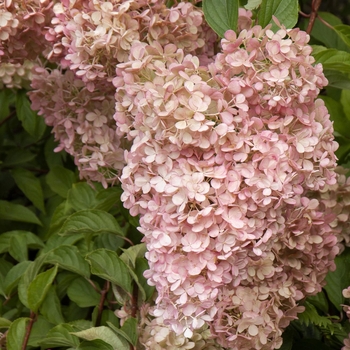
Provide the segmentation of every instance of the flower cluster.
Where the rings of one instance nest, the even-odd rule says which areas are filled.
[[[317,196],[324,206],[326,215],[333,216],[334,220],[331,224],[332,229],[337,233],[340,251],[341,253],[345,247],[350,247],[350,197],[350,178],[347,177],[348,170],[340,166],[335,169],[338,175],[336,184],[327,186],[316,194],[315,197]]]
[[[343,350],[350,350],[350,333],[347,339],[346,337],[343,342],[344,344],[344,346],[340,349]]]
[[[54,137],[60,142],[57,151],[64,150],[73,155],[82,177],[94,181],[100,181],[105,186],[115,183],[124,164],[122,150],[126,147],[116,135],[116,125],[113,119],[115,89],[112,83],[115,73],[116,64],[127,61],[132,43],[143,41],[148,43],[157,42],[167,44],[176,42],[184,51],[206,56],[202,60],[209,61],[214,54],[213,49],[217,37],[204,21],[203,12],[190,3],[182,2],[168,9],[162,0],[99,1],[87,0],[67,1],[58,2],[52,6],[53,15],[51,21],[52,25],[45,33],[46,44],[51,48],[46,53],[47,59],[58,64],[60,69],[49,72],[40,67],[35,70],[32,82],[33,90],[30,94],[33,109],[38,110],[48,125],[53,126]]]
[[[26,60],[35,60],[43,55],[48,48],[45,38],[46,29],[50,24],[51,19],[53,16],[52,7],[56,1],[48,0],[32,0],[20,1],[6,0],[0,2],[0,63],[22,64]]]
[[[199,59],[170,44],[136,42],[132,44],[128,61],[118,64],[114,84],[117,88],[115,117],[118,136],[127,138],[132,145],[125,155],[126,165],[121,176],[124,204],[133,215],[140,214],[140,230],[147,245],[150,268],[145,274],[150,284],[155,285],[158,293],[154,315],[180,335],[190,338],[207,322],[219,345],[235,349],[270,349],[281,346],[281,332],[302,308],[297,306],[297,301],[320,290],[328,270],[334,268],[333,259],[338,252],[337,239],[331,226],[334,216],[324,217],[324,204],[310,195],[336,183],[333,128],[322,100],[315,100],[321,88],[327,83],[320,65],[314,66],[307,34],[297,29],[292,30],[280,29],[277,33],[256,26],[239,34],[229,31],[221,42],[222,50],[208,66],[201,65]]]
[[[102,90],[88,91],[86,84],[69,70],[64,74],[59,70],[48,71],[40,67],[36,67],[33,74],[32,83],[33,92],[28,92],[32,102],[32,108],[45,117],[46,124],[52,127],[59,144],[55,151],[64,150],[73,155],[81,177],[100,182],[105,186],[115,183],[118,178],[118,173],[124,167],[123,153],[120,141],[115,132],[115,124],[113,120],[114,108],[115,103],[112,90],[103,85]]]
[[[251,13],[240,9],[239,35],[229,30],[220,44],[216,45],[217,37],[205,22],[202,11],[191,2],[181,1],[168,8],[163,0],[30,0],[18,2],[6,0],[0,4],[0,77],[5,86],[19,88],[30,79],[33,90],[30,94],[32,105],[53,129],[58,145],[57,151],[64,150],[73,155],[82,178],[100,182],[106,187],[120,179],[124,192],[121,199],[132,215],[140,215],[140,230],[144,235],[150,269],[144,273],[150,284],[156,286],[158,294],[155,307],[149,310],[154,318],[143,317],[141,343],[148,349],[262,349],[267,350],[280,347],[282,330],[303,310],[298,301],[321,290],[327,272],[335,267],[333,261],[342,239],[350,245],[349,237],[340,237],[340,228],[348,224],[349,181],[341,174],[337,183],[336,163],[332,124],[323,101],[315,98],[327,83],[320,65],[314,65],[308,35],[298,29],[288,30],[282,27],[275,33],[268,28],[252,27]],[[36,58],[43,58],[58,69],[49,69]],[[215,46],[221,51],[215,55]]]
[[[52,8],[54,2],[47,0],[33,0],[21,2],[9,0],[0,2],[0,88],[29,88],[31,79],[31,70],[33,66],[37,64],[37,58],[44,56],[48,47],[44,35],[47,27],[53,15]]]
[[[49,29],[45,38],[52,43],[52,51],[47,55],[49,59],[60,63],[62,67],[71,69],[88,84],[90,90],[94,90],[94,81],[102,79],[108,81],[115,73],[115,67],[117,63],[127,60],[132,43],[139,40],[151,43],[155,41],[164,44],[173,43],[188,52],[193,52],[213,43],[217,38],[203,20],[203,13],[190,3],[182,2],[170,9],[165,6],[164,1],[157,0],[104,1],[81,0],[77,1],[64,1],[55,5],[53,10],[55,15],[51,22],[55,25]],[[211,51],[206,50],[207,57]]]
[[[19,89],[24,88],[30,89],[30,84],[32,77],[32,69],[34,65],[33,61],[25,60],[23,64],[19,63],[0,63],[0,90],[4,87],[11,88],[15,88]]]
[[[145,349],[162,350],[224,350],[212,337],[211,333],[207,325],[203,325],[200,329],[195,330],[191,336],[187,338],[182,334],[178,335],[166,326],[164,325],[164,321],[161,317],[157,318],[150,318],[150,314],[152,314],[153,308],[150,308],[146,303],[141,310],[141,321],[139,327],[140,336],[139,341]]]

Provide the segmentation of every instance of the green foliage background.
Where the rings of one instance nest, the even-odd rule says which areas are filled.
[[[18,350],[31,349],[109,349],[126,350],[138,348],[136,310],[142,303],[152,300],[154,289],[147,285],[143,272],[148,266],[144,257],[145,249],[137,230],[138,222],[123,208],[119,198],[122,191],[118,186],[106,189],[96,183],[93,187],[79,180],[76,168],[68,154],[54,152],[55,144],[49,128],[45,126],[44,120],[31,110],[26,92],[3,89],[0,93],[0,349]],[[350,167],[350,2],[328,0],[322,3],[311,33],[311,42],[317,63],[322,63],[329,85],[319,96],[325,101],[334,124],[336,138],[340,145],[337,154],[340,164]],[[322,292],[304,301],[305,312],[284,331],[282,350],[339,350],[350,331],[350,324],[340,305],[347,303],[340,291],[350,285],[350,250],[346,249],[336,260],[337,270],[327,275],[327,285]],[[306,30],[310,19],[299,12],[309,14],[312,10],[312,1],[282,0],[253,0],[240,2],[240,6],[248,5],[262,26],[273,23],[272,16],[276,16],[287,27],[298,26]],[[238,0],[204,0],[203,5],[207,20],[220,35],[229,28],[236,29]],[[121,326],[115,312],[124,305],[133,309],[133,317]]]

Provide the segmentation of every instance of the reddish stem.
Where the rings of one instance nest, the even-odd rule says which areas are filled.
[[[139,293],[138,287],[136,283],[134,283],[133,291],[131,299],[131,316],[135,318],[137,314],[138,308],[138,291]]]
[[[26,350],[27,348],[27,344],[29,340],[30,335],[34,322],[35,324],[36,319],[36,315],[32,310],[30,313],[30,321],[26,329],[26,332],[24,340],[22,347],[22,350]]]
[[[334,27],[322,18],[323,17],[318,16],[317,18],[325,25],[331,29],[334,30]]]
[[[6,117],[1,121],[0,122],[0,126],[2,126],[4,124],[10,119],[16,115],[16,112],[14,111],[12,112]]]
[[[6,332],[1,335],[0,340],[0,349],[2,349],[2,345],[4,345],[4,349],[6,348],[5,345],[7,344],[5,344],[8,331],[8,329]]]
[[[313,0],[312,3],[312,11],[311,11],[309,23],[306,31],[309,35],[310,34],[313,28],[315,21],[317,17],[318,10],[321,4],[322,0]]]
[[[309,18],[310,18],[310,14],[307,14],[301,11],[299,11],[299,14],[304,17]]]
[[[98,312],[95,325],[97,327],[100,325],[102,316],[103,308],[107,293],[108,293],[110,286],[110,282],[108,281],[106,281],[104,287],[101,291],[101,296],[98,308]]]

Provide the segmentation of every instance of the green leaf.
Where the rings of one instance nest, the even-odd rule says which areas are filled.
[[[113,330],[115,332],[123,337],[130,343],[135,346],[136,346],[138,338],[137,329],[137,322],[136,318],[132,317],[129,317],[124,323],[122,327],[120,328],[115,327],[112,323],[108,322],[107,323]]]
[[[83,234],[74,234],[66,236],[60,236],[57,234],[53,234],[48,240],[43,250],[42,249],[42,253],[45,253],[54,249],[61,246],[70,246],[74,245],[78,242],[84,238]]]
[[[36,313],[38,309],[42,303],[52,284],[56,276],[58,268],[57,265],[52,268],[48,270],[37,275],[34,279],[30,284],[28,288],[28,304],[30,309]]]
[[[224,37],[225,32],[230,29],[235,30],[237,29],[239,0],[203,0],[203,10],[205,18],[210,27],[221,37]]]
[[[327,50],[327,47],[320,45],[311,45],[312,49],[312,55],[315,55],[320,52]]]
[[[322,291],[317,294],[313,296],[308,297],[307,300],[309,302],[315,306],[320,310],[326,314],[329,312],[329,307],[327,299],[323,291]]]
[[[94,340],[92,341],[84,341],[78,346],[77,350],[97,350],[95,349],[102,350],[113,350],[113,346],[107,343],[102,340]]]
[[[138,334],[137,327],[138,323],[136,318],[131,317],[126,320],[121,328],[125,335],[127,335],[127,339],[132,345],[136,346],[138,339]]]
[[[278,30],[279,28],[275,23],[273,19],[274,15],[279,21],[282,24],[288,29],[294,27],[298,20],[298,0],[262,0],[258,16],[258,22],[260,26],[265,27],[269,24],[273,24],[271,29],[274,31]]]
[[[328,96],[320,96],[320,98],[324,101],[330,115],[331,120],[334,122],[333,126],[335,131],[345,136],[347,136],[347,135],[343,133],[348,133],[350,129],[350,122],[346,117],[343,110],[341,103],[335,100]]]
[[[113,233],[122,236],[126,235],[122,229],[117,221],[112,215],[104,211],[93,209],[89,210],[82,210],[71,215],[67,218],[62,227],[59,233],[61,234],[82,233]]]
[[[74,209],[69,207],[66,200],[64,200],[55,208],[51,218],[49,229],[49,230],[46,235],[50,239],[54,238],[57,234],[61,228],[64,222],[74,211]],[[62,199],[64,198],[60,197],[58,197]]]
[[[119,286],[127,292],[132,293],[132,281],[129,270],[127,266],[118,256],[115,252],[104,249],[99,249],[90,253],[86,256],[86,260],[90,263],[91,267],[91,272],[96,275],[113,283]]]
[[[137,275],[138,279],[139,282],[145,292],[146,297],[144,301],[146,301],[150,300],[152,296],[153,296],[155,291],[155,287],[148,285],[147,281],[143,274],[145,270],[149,269],[148,261],[144,258],[138,258],[136,259],[136,263],[135,274]]]
[[[17,185],[20,189],[25,195],[34,205],[37,208],[42,212],[45,213],[44,197],[40,181],[32,172],[22,168],[17,168],[10,171]]]
[[[294,344],[292,350],[313,350],[317,349],[318,350],[329,350],[331,349],[322,342],[322,341],[315,339],[300,339]]]
[[[58,298],[61,299],[65,297],[66,296],[66,292],[69,286],[77,277],[76,273],[64,270],[59,272],[56,278],[57,283],[56,286],[56,290]]]
[[[15,230],[11,231],[5,232],[0,235],[0,253],[6,252],[10,250],[11,244],[11,239],[15,236],[19,237],[20,240],[24,241],[26,246],[28,246],[32,248],[42,248],[44,245],[40,238],[36,235],[31,232],[27,231],[18,230]]]
[[[344,304],[344,298],[342,294],[342,290],[346,288],[350,285],[350,275],[349,271],[350,261],[350,249],[346,249],[341,255],[336,257],[335,260],[336,266],[336,270],[328,273],[326,279],[327,285],[323,288],[326,290],[328,298],[339,311],[342,309],[341,304]]]
[[[0,220],[7,220],[23,222],[31,223],[39,225],[42,225],[40,221],[34,213],[29,209],[24,206],[17,204],[12,203],[8,201],[2,200],[0,200]]]
[[[340,134],[337,138],[337,140],[339,143],[339,147],[336,153],[337,158],[341,160],[343,162],[344,159],[348,159],[350,154],[350,145],[348,140],[346,137],[342,137]],[[348,166],[347,167],[348,169]]]
[[[64,314],[66,321],[71,323],[78,320],[83,320],[91,317],[91,310],[88,308],[80,308],[77,304],[72,301],[71,301],[68,306],[64,308]],[[90,326],[91,328],[93,325],[91,321],[88,321],[91,323]]]
[[[9,89],[1,89],[0,94],[0,107],[1,105],[0,112],[0,121],[1,121],[7,117],[9,116],[10,112],[9,105],[10,107],[10,98],[11,90]]]
[[[121,236],[116,236],[115,234],[103,233],[98,235],[94,241],[94,245],[95,249],[101,248],[105,248],[111,250],[116,251],[120,248],[125,244],[125,240],[120,237]]]
[[[39,315],[34,323],[30,333],[30,336],[28,342],[28,348],[33,347],[37,347],[41,346],[39,344],[48,332],[52,329],[53,325],[48,322],[45,318],[40,315]]]
[[[59,195],[64,198],[67,198],[69,189],[71,188],[76,179],[75,175],[72,171],[65,168],[61,166],[54,166],[47,175],[46,178],[47,183],[53,192],[57,193]]]
[[[118,304],[122,306],[126,303],[128,302],[129,298],[128,294],[121,288],[114,284],[112,284],[112,291],[115,299]]]
[[[37,156],[33,153],[26,149],[19,148],[15,148],[15,149],[10,150],[4,161],[3,165],[7,167],[11,167],[30,162],[31,161]]]
[[[13,266],[14,265],[3,258],[0,258],[0,274],[4,276],[6,276],[8,272]]]
[[[68,192],[67,200],[69,205],[73,207],[77,211],[87,209],[91,209],[95,207],[98,203],[96,199],[97,191],[93,189],[90,185],[85,182],[81,182],[79,183],[73,184],[72,188]]]
[[[0,294],[6,296],[6,294],[4,290],[5,286],[4,281],[5,277],[8,273],[8,272],[13,266],[14,265],[2,258],[0,258]]]
[[[346,45],[350,47],[350,26],[348,25],[342,24],[338,24],[333,27],[336,32],[342,39]]]
[[[17,92],[16,99],[16,110],[18,118],[22,123],[23,128],[33,137],[38,140],[42,137],[45,131],[46,127],[45,122],[43,117],[39,116],[31,109],[29,101],[25,91],[22,90]]]
[[[331,320],[328,318],[324,316],[320,316],[317,311],[314,305],[313,305],[307,301],[305,301],[303,305],[305,306],[305,309],[303,313],[298,314],[298,318],[299,322],[300,322],[306,326],[308,326],[311,324],[322,327],[326,327],[332,324]]]
[[[116,203],[116,199],[119,199],[122,193],[122,189],[119,187],[114,186],[116,187],[110,187],[99,192],[98,193],[96,197],[98,203],[95,208],[101,210],[105,211],[109,211]]]
[[[131,246],[127,249],[123,250],[123,254],[121,254],[120,258],[127,264],[133,268],[135,268],[136,264],[136,259],[144,257],[147,250],[146,245],[142,243],[132,246]]]
[[[128,265],[125,266],[128,268],[129,272],[130,275],[136,284],[139,290],[139,292],[141,295],[142,300],[147,300],[147,296],[142,284],[139,279],[138,276],[132,268]]]
[[[321,11],[317,13],[317,19],[315,20],[314,25],[312,29],[311,36],[329,48],[333,48],[344,51],[347,51],[348,49],[347,45],[344,42],[341,37],[333,28],[342,23],[340,19],[334,15],[328,12],[321,12]],[[308,19],[304,22],[305,24],[305,30],[309,20]],[[324,22],[324,21],[334,27],[327,26]],[[323,21],[319,19],[322,17]]]
[[[257,8],[261,5],[262,0],[248,0],[247,4],[243,7],[245,7],[245,9],[249,10],[253,10]]]
[[[101,324],[99,325],[107,325],[107,322],[111,322],[112,324],[120,326],[119,325],[119,319],[113,311],[109,309],[105,309],[102,311],[101,320]],[[97,309],[97,308],[98,307],[94,308]],[[114,286],[116,285],[111,285]]]
[[[23,261],[12,267],[10,271],[7,274],[4,281],[4,291],[7,297],[8,296],[9,296],[13,290],[18,284],[21,277],[27,269],[30,264],[30,261]]]
[[[322,63],[324,70],[336,70],[345,73],[350,73],[350,53],[334,49],[328,49],[317,53],[314,56],[316,60],[316,63]]]
[[[62,347],[64,346],[77,347],[80,342],[74,335],[70,334],[75,331],[74,327],[69,324],[61,324],[51,329],[47,334],[46,337],[39,342],[40,345],[46,349],[53,347]]]
[[[68,246],[60,246],[47,253],[46,258],[46,263],[57,264],[62,268],[76,273],[84,277],[89,278],[90,276],[90,271],[88,263],[84,260],[79,251],[77,247],[73,246]]]
[[[21,302],[28,308],[30,308],[28,302],[28,289],[30,284],[35,278],[41,269],[44,263],[45,263],[46,255],[42,255],[42,256],[37,257],[35,261],[28,263],[28,267],[25,272],[20,279],[18,286],[18,295]]]
[[[22,347],[24,339],[26,332],[26,325],[29,318],[17,318],[10,326],[7,335],[7,350],[22,350]]]
[[[0,329],[9,328],[11,326],[12,322],[9,320],[5,318],[1,317],[0,318]]]
[[[51,286],[46,296],[41,305],[39,310],[41,315],[49,322],[56,325],[59,324],[64,323],[64,320],[61,309],[61,303],[57,295],[56,290],[56,286]]]
[[[328,81],[328,86],[334,87],[339,89],[343,89],[350,90],[350,74],[346,73],[339,72],[335,70],[330,70],[324,69],[324,73]]]
[[[28,260],[28,254],[26,241],[22,240],[20,236],[21,235],[13,235],[10,240],[9,252],[12,257],[16,260],[20,262]]]
[[[347,119],[350,120],[350,91],[348,90],[343,90],[341,93],[341,97],[340,101],[343,108],[344,113]]]
[[[104,326],[94,327],[83,331],[72,333],[78,337],[90,341],[97,340],[101,340],[112,346],[116,350],[129,350],[130,348],[129,344],[124,339],[119,337],[109,328]]]
[[[2,317],[8,320],[15,319],[17,316],[18,318],[18,309],[14,308],[13,308],[9,310],[2,315]]]
[[[93,325],[91,320],[78,319],[75,321],[68,323],[74,327],[74,332],[81,331],[91,328]]]
[[[51,136],[45,144],[44,150],[45,158],[47,164],[50,170],[56,166],[63,166],[63,162],[62,159],[66,154],[63,152],[54,152],[54,150],[57,146],[57,142],[54,140],[54,136],[52,134]]]
[[[86,279],[80,277],[73,281],[73,283],[68,287],[67,292],[68,297],[73,301],[80,307],[84,308],[85,307],[89,307],[98,305],[100,300],[101,296]]]

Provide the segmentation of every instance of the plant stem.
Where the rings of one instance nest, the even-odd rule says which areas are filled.
[[[86,279],[94,289],[96,291],[99,293],[100,293],[100,290],[99,289],[92,280],[88,279]]]
[[[299,14],[304,17],[309,18],[310,18],[310,14],[307,14],[301,11],[299,11]]]
[[[16,112],[14,111],[12,112],[5,118],[1,121],[0,122],[0,126],[2,126],[4,124],[10,119],[16,115]]]
[[[6,349],[5,342],[6,344],[6,339],[8,331],[8,329],[6,332],[1,335],[0,340],[0,349],[3,349],[2,345],[3,346],[4,344],[4,349]]]
[[[124,240],[130,244],[132,246],[134,246],[134,244],[129,238],[120,236],[120,238]]]
[[[335,30],[334,29],[334,27],[326,21],[320,16],[318,16],[318,19],[325,25],[331,29]]]
[[[110,282],[108,281],[106,281],[104,287],[101,291],[101,296],[100,301],[98,307],[98,312],[95,325],[96,327],[100,326],[102,316],[104,301],[105,303],[106,296],[109,290],[110,286]]]
[[[30,313],[30,321],[26,329],[26,332],[24,340],[22,347],[22,350],[26,350],[27,348],[27,344],[29,340],[30,335],[33,325],[34,324],[36,320],[36,316],[37,316],[32,310]]]
[[[132,292],[131,305],[131,316],[135,318],[137,314],[138,308],[138,292],[139,292],[137,284],[134,281],[133,294]]]
[[[311,11],[309,23],[306,31],[309,35],[310,34],[313,28],[315,21],[317,17],[318,10],[321,4],[322,0],[313,0],[312,3],[312,9]]]

